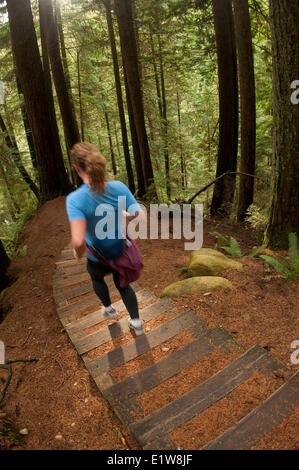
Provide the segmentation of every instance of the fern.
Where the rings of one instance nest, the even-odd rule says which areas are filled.
[[[253,250],[253,251],[247,256],[252,258],[258,255],[261,251],[266,248],[266,245],[263,245]]]
[[[276,259],[266,255],[261,255],[260,257],[280,273],[281,273],[287,282],[294,280],[295,278],[299,276],[299,263],[298,246],[297,233],[290,233],[288,239],[289,237],[289,259],[281,257],[281,262]]]
[[[291,269],[296,272],[299,273],[299,260],[298,247],[297,234],[295,233],[290,233],[288,237],[289,239],[289,253],[290,261],[289,261]]]
[[[260,257],[264,260],[279,272],[287,277],[289,277],[290,273],[290,270],[284,265],[274,258],[271,257],[267,255],[261,255]]]
[[[223,248],[230,256],[235,257],[242,257],[242,252],[237,241],[232,237],[231,237],[229,246],[222,246],[222,250]]]
[[[217,232],[210,232],[210,234],[214,236],[220,240],[220,241],[226,245],[229,245],[229,243],[228,239],[219,233]]]
[[[243,257],[242,252],[237,241],[234,237],[230,237],[230,240],[229,240],[218,232],[212,232],[210,234],[216,237],[218,242],[219,239],[224,245],[220,247],[227,252],[230,256],[235,257]]]

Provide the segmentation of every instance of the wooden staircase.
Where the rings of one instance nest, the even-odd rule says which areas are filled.
[[[102,394],[108,401],[119,418],[133,434],[143,449],[161,450],[178,448],[179,443],[173,442],[170,436],[171,432],[209,408],[247,380],[256,372],[267,375],[286,367],[258,345],[246,351],[227,331],[220,327],[210,329],[192,311],[179,312],[173,302],[167,298],[157,299],[149,289],[143,289],[135,282],[134,287],[141,307],[140,314],[147,334],[135,338],[132,332],[130,341],[105,353],[99,350],[108,343],[121,340],[122,336],[129,331],[128,317],[121,299],[113,303],[121,318],[107,325],[107,320],[101,316],[101,304],[92,290],[92,286],[85,266],[86,260],[78,262],[72,258],[72,251],[68,246],[61,254],[56,263],[53,275],[53,291],[58,315],[62,324]],[[283,386],[235,425],[206,445],[203,449],[250,449],[267,433],[271,432],[285,417],[289,416],[299,403],[299,372],[296,372]],[[138,400],[142,394],[153,389],[193,364],[197,363],[217,349],[225,356],[235,350],[239,356],[218,372],[195,386],[191,390],[146,416]],[[183,330],[192,335],[193,340],[152,365],[129,377],[115,383],[111,375],[112,370],[137,358],[181,333]],[[164,323],[147,332],[147,323],[166,313],[170,317]],[[106,276],[112,298],[117,297],[118,292],[113,285],[111,276]]]

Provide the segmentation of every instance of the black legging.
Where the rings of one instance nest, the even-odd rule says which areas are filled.
[[[139,317],[138,304],[135,292],[129,284],[126,288],[121,288],[119,282],[119,275],[117,271],[111,269],[107,266],[100,262],[94,262],[88,259],[87,262],[87,270],[89,273],[92,280],[93,288],[96,294],[99,298],[105,307],[111,306],[111,301],[108,287],[104,279],[104,276],[112,272],[114,283],[116,287],[120,293],[122,299],[130,315],[131,319],[138,319]]]

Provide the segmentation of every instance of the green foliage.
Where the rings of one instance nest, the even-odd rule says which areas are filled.
[[[266,227],[268,220],[268,215],[261,209],[255,204],[251,204],[247,210],[247,214],[246,221],[249,222],[253,229],[260,231],[264,231]]]
[[[219,240],[220,241],[224,244],[219,247],[221,248],[227,252],[230,256],[235,257],[243,257],[242,252],[237,241],[234,237],[230,237],[230,240],[229,240],[218,232],[211,232],[210,234],[216,237],[217,239],[217,245]]]
[[[266,248],[266,245],[260,245],[262,246],[258,247],[251,252],[251,253],[247,256],[252,258],[258,255],[261,251]]]
[[[261,255],[260,257],[267,263],[279,272],[284,278],[286,282],[290,282],[299,276],[299,265],[298,244],[297,233],[290,233],[288,237],[289,239],[289,254],[288,258],[280,257],[281,261],[267,255]]]
[[[242,251],[237,241],[234,237],[230,237],[230,240],[229,240],[218,232],[214,231],[216,232],[210,232],[210,234],[216,237],[217,241],[215,247],[217,250],[218,248],[219,242],[223,243],[219,247],[226,251],[230,256],[235,257],[241,257],[243,256]],[[253,250],[250,254],[246,255],[251,258],[252,258],[256,256],[267,247],[265,245],[261,245]]]
[[[21,256],[25,256],[27,252],[27,247],[26,245],[20,249],[18,245],[19,237],[23,230],[25,224],[34,214],[36,210],[36,206],[33,205],[22,210],[17,219],[7,224],[2,225],[0,229],[0,237],[5,247],[7,253],[10,258],[20,255]]]

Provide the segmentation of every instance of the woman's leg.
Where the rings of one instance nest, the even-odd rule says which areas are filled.
[[[119,292],[132,320],[135,319],[139,319],[139,315],[137,298],[135,293],[132,287],[129,284],[127,287],[123,288],[120,287],[119,279],[119,275],[117,271],[113,271],[113,278],[115,285]]]
[[[112,271],[107,267],[101,263],[94,262],[88,259],[87,264],[87,271],[89,272],[92,282],[94,291],[101,301],[105,307],[109,307],[111,305],[111,301],[108,287],[104,279],[105,275]]]

